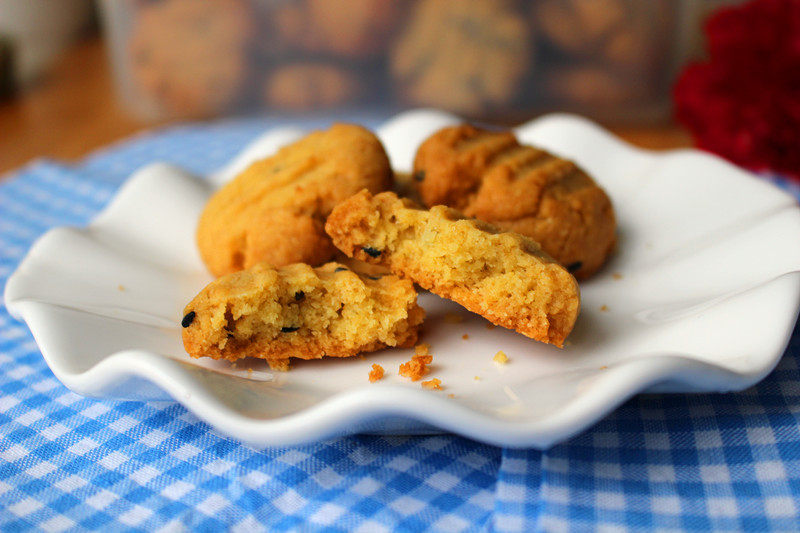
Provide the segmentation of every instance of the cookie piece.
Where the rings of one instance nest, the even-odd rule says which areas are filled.
[[[390,188],[392,175],[387,156],[379,140],[369,131],[358,125],[336,124],[327,130],[315,132],[281,149],[274,155],[254,163],[212,196],[205,208],[198,223],[197,240],[202,259],[212,274],[219,276],[247,268],[260,262],[270,262],[274,267],[299,262],[317,265],[332,259],[335,249],[324,231],[324,221],[335,205],[362,189],[378,192]]]
[[[438,206],[425,210],[391,192],[385,192],[374,196],[367,191],[361,191],[336,207],[327,220],[326,230],[337,247],[348,255],[364,261],[382,264],[399,276],[411,279],[424,288],[458,303],[498,325],[515,330],[531,338],[560,346],[572,329],[580,307],[579,290],[574,277],[545,253],[535,241],[515,233],[504,233],[487,223],[473,219],[467,219],[459,212],[445,206]]]
[[[327,63],[309,63],[288,64],[278,68],[268,76],[263,93],[265,103],[271,107],[287,110],[299,111],[339,106],[356,100],[362,92],[357,78],[347,70]]]
[[[378,57],[383,53],[391,40],[404,6],[405,1],[365,0],[348,0],[345,8],[342,3],[328,0],[309,0],[301,1],[293,0],[274,9],[272,16],[275,20],[275,28],[283,45],[309,52],[326,54],[355,59],[365,59]]]
[[[132,76],[142,91],[154,98],[167,114],[183,116],[209,116],[224,110],[235,100],[247,76],[247,47],[254,32],[248,3],[242,0],[212,0],[201,2],[193,0],[167,0],[158,2],[140,3],[136,9],[136,16],[129,44]]]
[[[572,162],[552,155],[540,149],[520,144],[512,132],[487,131],[467,124],[443,128],[426,139],[418,149],[414,163],[415,185],[425,206],[443,204],[463,211],[465,215],[480,219],[506,230],[523,234],[538,242],[546,252],[580,278],[587,278],[602,265],[614,247],[616,222],[612,205],[607,195],[589,176]]]
[[[492,0],[420,0],[405,31],[399,38],[391,56],[391,72],[403,99],[413,104],[436,106],[458,112],[473,114],[510,103],[517,94],[523,77],[532,63],[532,50],[529,29],[510,3]]]
[[[359,275],[338,263],[332,262],[317,268],[304,264],[293,264],[277,269],[262,263],[245,270],[219,278],[201,291],[184,309],[183,341],[186,351],[193,357],[205,356],[233,361],[245,357],[264,358],[273,369],[287,370],[290,358],[317,359],[324,357],[346,357],[391,346],[411,347],[416,341],[419,327],[424,317],[424,311],[416,302],[417,295],[411,282],[392,275],[374,279]]]

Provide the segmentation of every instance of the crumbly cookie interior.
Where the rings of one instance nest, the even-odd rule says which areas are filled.
[[[533,336],[542,340],[560,345],[572,327],[579,308],[578,286],[573,277],[541,249],[535,241],[517,234],[501,231],[488,223],[466,218],[457,211],[443,206],[436,206],[427,211],[406,200],[399,200],[393,193],[383,193],[372,197],[365,190],[335,209],[326,228],[339,248],[358,259],[385,264],[395,273],[408,277],[433,292],[452,299],[507,328],[512,323],[521,333],[537,332]]]
[[[293,264],[279,269],[263,264],[221,278],[204,289],[185,309],[186,313],[194,312],[194,327],[203,332],[196,340],[201,344],[188,350],[193,355],[214,355],[228,359],[251,356],[274,360],[286,359],[290,357],[313,358],[325,356],[347,356],[359,351],[403,344],[416,339],[416,326],[422,321],[422,310],[416,304],[416,294],[411,283],[392,275],[380,276],[359,275],[340,263],[329,263],[316,269],[304,264]],[[194,342],[189,325],[184,337],[190,346]]]

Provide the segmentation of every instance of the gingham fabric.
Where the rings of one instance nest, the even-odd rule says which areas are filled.
[[[214,431],[177,404],[100,401],[83,398],[65,389],[47,368],[26,326],[11,317],[0,308],[0,531],[39,529],[47,531],[107,529],[159,531],[214,530],[447,531],[795,530],[800,528],[800,334],[796,331],[788,351],[776,370],[758,386],[737,394],[647,395],[635,397],[587,432],[545,452],[498,449],[455,436],[409,437],[356,436],[299,448],[255,450]],[[250,140],[275,122],[253,120],[176,128],[131,139],[71,166],[45,161],[34,162],[0,183],[0,279],[6,280],[35,238],[53,226],[84,224],[108,202],[121,182],[134,170],[154,160],[168,160],[202,174],[226,162]]]

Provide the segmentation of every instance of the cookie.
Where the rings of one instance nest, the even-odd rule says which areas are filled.
[[[165,1],[142,3],[138,8],[129,43],[131,59],[131,75],[141,91],[153,98],[167,114],[185,116],[209,116],[224,110],[234,102],[245,82],[248,70],[246,48],[253,34],[248,2],[241,0],[212,0],[201,2],[193,0],[163,0]]]
[[[533,147],[520,144],[512,132],[486,130],[467,125],[459,125],[442,129],[425,140],[416,153],[414,164],[414,184],[424,205],[431,206],[442,204],[461,210],[464,214],[493,224],[507,231],[513,231],[527,236],[538,242],[542,248],[579,278],[586,278],[600,268],[614,247],[616,223],[613,207],[607,195],[585,172],[572,162]]]
[[[361,191],[336,207],[327,220],[326,230],[337,247],[350,257],[386,266],[395,274],[412,280],[424,288],[458,303],[495,324],[512,329],[534,339],[560,346],[572,329],[580,307],[579,289],[575,278],[543,251],[535,241],[516,233],[504,232],[485,222],[466,218],[459,212],[445,206],[438,206],[425,210],[391,192],[385,192],[374,196],[367,191]]]
[[[648,78],[640,73],[621,72],[592,65],[575,64],[569,66],[555,67],[549,70],[543,80],[543,87],[545,95],[555,102],[583,107],[590,111],[596,112],[604,106],[617,106],[653,98],[652,84]]]
[[[334,107],[352,102],[358,98],[362,93],[358,78],[349,71],[331,64],[310,62],[292,64],[279,67],[267,77],[263,93],[264,102],[270,107],[296,111]]]
[[[420,0],[407,27],[396,43],[391,58],[391,72],[402,98],[411,104],[436,106],[458,112],[474,114],[511,103],[520,88],[522,79],[532,62],[532,50],[529,29],[510,3],[491,0]]]
[[[391,39],[402,12],[404,2],[379,0],[348,0],[345,8],[341,3],[328,0],[311,0],[295,1],[285,3],[274,10],[275,27],[283,46],[313,53],[324,54],[353,59],[375,58],[383,54]]]
[[[605,60],[614,66],[635,68],[651,64],[659,48],[667,46],[662,42],[666,29],[670,27],[669,16],[671,11],[669,3],[662,0],[643,2],[636,0],[539,0],[533,4],[533,17],[539,31],[551,46],[563,53],[579,57]]]
[[[274,370],[287,370],[290,358],[315,359],[326,357],[347,357],[389,346],[411,347],[416,341],[419,327],[424,317],[424,310],[417,305],[417,296],[412,283],[390,275],[374,279],[356,274],[343,265],[333,262],[317,268],[304,264],[294,264],[276,269],[263,262],[245,270],[219,278],[201,291],[185,308],[182,322],[184,347],[191,357],[209,357],[233,361],[245,357],[264,358]]]
[[[335,249],[324,231],[324,221],[335,205],[363,188],[376,192],[390,188],[392,175],[387,156],[379,140],[369,131],[358,125],[336,124],[327,130],[315,132],[281,149],[274,155],[252,164],[212,196],[201,215],[197,230],[197,240],[201,257],[212,274],[220,276],[263,262],[278,266],[301,262],[317,265],[332,259]]]

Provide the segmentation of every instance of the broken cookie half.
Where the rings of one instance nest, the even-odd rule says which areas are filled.
[[[337,206],[327,220],[326,229],[336,246],[348,256],[387,267],[395,274],[410,280],[438,295],[456,302],[496,324],[516,331],[537,340],[561,346],[573,327],[580,308],[580,297],[578,285],[574,277],[551,257],[533,239],[511,232],[505,232],[490,224],[466,217],[456,210],[437,205],[427,211],[408,200],[401,200],[394,193],[386,192],[374,195],[364,190]]]
[[[410,347],[416,342],[425,311],[417,304],[417,296],[412,282],[392,275],[374,276],[356,273],[341,263],[332,262],[316,268],[300,263],[277,268],[263,262],[245,270],[224,276],[209,284],[186,306],[182,323],[184,348],[193,357],[205,356],[233,361],[246,357],[264,358],[274,370],[288,370],[290,358],[317,359],[324,357],[347,357],[389,346]]]

